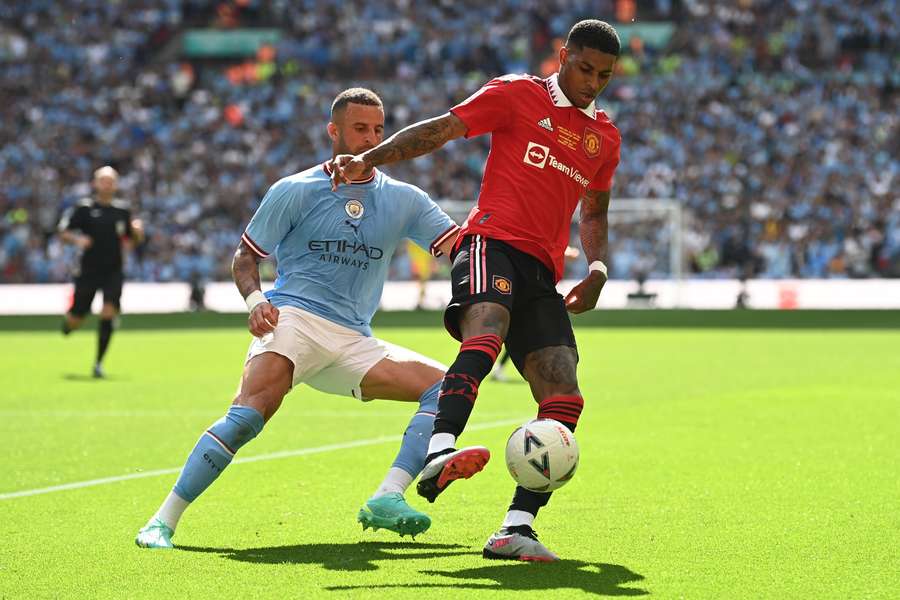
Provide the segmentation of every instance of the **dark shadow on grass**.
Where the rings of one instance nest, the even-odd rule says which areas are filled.
[[[383,542],[367,541],[356,543],[319,543],[242,549],[176,546],[181,551],[219,554],[226,558],[243,562],[271,564],[302,564],[319,565],[328,570],[347,571],[370,571],[380,568],[372,561],[387,560],[436,559],[447,557],[470,554],[472,550],[458,551],[466,547],[455,544],[429,544],[413,542]]]
[[[77,373],[67,373],[62,375],[62,379],[69,381],[80,382],[95,382],[100,383],[106,381],[124,381],[124,378],[108,375],[101,378],[96,378],[89,374]]]
[[[368,588],[449,589],[549,591],[572,589],[603,596],[641,596],[650,594],[645,589],[621,587],[632,582],[642,581],[644,577],[620,565],[569,560],[554,563],[538,564],[510,563],[494,564],[454,571],[430,570],[421,571],[424,576],[421,583],[411,584],[385,585],[333,586],[325,588],[331,591],[343,591]],[[453,583],[442,583],[434,577],[455,579]]]

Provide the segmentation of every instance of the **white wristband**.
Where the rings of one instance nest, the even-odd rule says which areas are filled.
[[[245,298],[245,301],[249,312],[252,312],[255,307],[259,304],[264,302],[268,302],[267,298],[264,295],[260,290],[255,290]]]
[[[591,272],[598,271],[602,273],[604,277],[608,278],[608,272],[607,267],[601,260],[597,260],[589,264],[589,271]]]

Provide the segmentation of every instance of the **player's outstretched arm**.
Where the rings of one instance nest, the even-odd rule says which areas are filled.
[[[453,113],[449,112],[441,116],[418,122],[401,130],[377,146],[357,156],[340,155],[335,158],[332,179],[333,190],[339,184],[359,178],[374,167],[410,159],[429,153],[441,147],[449,141],[464,136],[467,131],[466,125]]]
[[[261,286],[258,264],[259,260],[258,256],[242,241],[235,252],[232,264],[232,271],[233,279],[243,298],[247,301],[250,312],[248,319],[248,329],[257,338],[273,331],[278,322],[279,312],[277,308],[272,305],[262,297]]]
[[[587,277],[574,288],[566,297],[566,306],[569,311],[576,314],[593,309],[596,305],[603,286],[607,280],[605,264],[601,270],[596,263],[602,263],[608,253],[608,208],[610,200],[610,191],[587,190],[581,200],[580,219],[580,236],[586,259],[592,267]]]

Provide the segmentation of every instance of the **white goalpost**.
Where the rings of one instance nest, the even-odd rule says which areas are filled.
[[[655,235],[650,239],[644,237],[643,242],[655,248],[665,247],[667,256],[666,265],[654,264],[648,275],[653,274],[657,276],[667,274],[668,278],[680,282],[684,277],[684,260],[683,247],[684,229],[683,206],[675,199],[635,198],[616,199],[611,202],[609,210],[609,224],[611,244],[614,238],[626,237],[631,233],[646,232],[647,229],[655,230]],[[616,261],[615,252],[611,246],[610,251],[610,262]],[[650,227],[639,227],[649,223]]]
[[[669,307],[682,307],[683,283],[686,275],[685,260],[685,234],[686,216],[682,203],[670,198],[613,198],[608,212],[609,230],[609,254],[610,280],[603,294],[617,297],[616,303],[634,307],[651,307],[656,305],[657,291],[664,284],[666,291],[662,303]],[[470,202],[446,199],[437,202],[456,222],[463,222],[473,206]],[[565,290],[575,283],[571,279],[560,283],[560,289]],[[578,222],[580,212],[577,208],[573,215],[573,224]],[[653,280],[646,292],[641,283],[647,280]],[[573,227],[573,242],[579,245],[577,231]]]

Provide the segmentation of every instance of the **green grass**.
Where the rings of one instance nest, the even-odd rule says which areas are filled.
[[[566,560],[550,565],[485,562],[480,548],[504,514],[513,487],[501,459],[510,424],[466,432],[463,442],[487,444],[495,454],[484,474],[455,485],[432,506],[411,494],[410,501],[433,516],[433,528],[413,542],[385,531],[363,532],[355,521],[356,511],[380,480],[398,447],[395,442],[233,465],[185,515],[175,540],[182,550],[156,553],[134,547],[133,536],[169,490],[176,476],[168,474],[0,501],[0,597],[257,597],[520,598],[523,591],[563,598],[649,594],[659,598],[892,598],[900,587],[900,330],[581,328],[577,330],[582,358],[579,373],[587,404],[578,432],[583,458],[576,478],[555,496],[536,524],[542,540]],[[239,327],[196,330],[123,330],[114,337],[107,364],[109,381],[87,379],[96,337],[87,330],[67,339],[42,331],[2,331],[0,494],[180,466],[202,430],[224,412],[234,390],[249,338]],[[401,434],[413,407],[389,402],[360,403],[301,388],[294,391],[261,436],[241,451],[242,457]],[[534,410],[525,384],[484,383],[471,424],[530,417]],[[456,345],[437,328],[380,328],[380,336],[450,362]]]

